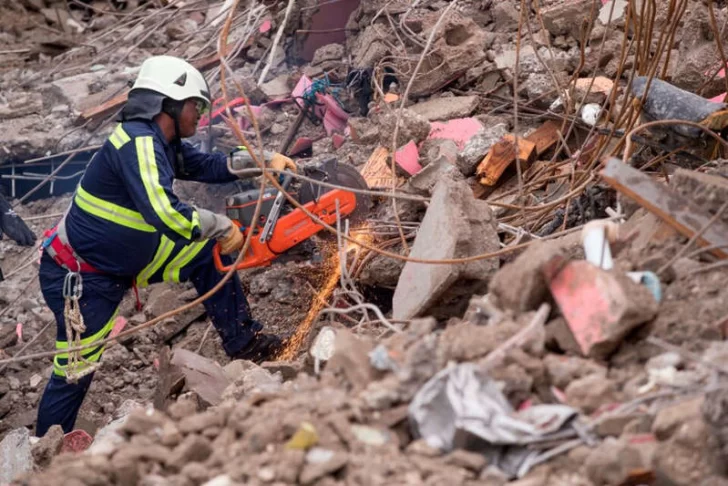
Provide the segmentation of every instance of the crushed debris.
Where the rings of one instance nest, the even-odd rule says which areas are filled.
[[[728,160],[725,55],[727,8],[723,2],[628,2],[624,0],[546,0],[542,2],[482,1],[296,0],[263,2],[193,2],[23,0],[0,5],[0,202],[0,466],[0,484],[159,484],[216,486],[286,484],[356,485],[409,484],[593,486],[727,484],[728,268]],[[263,150],[287,155],[313,182],[293,181],[291,193],[318,203],[317,169],[330,162],[368,185],[366,213],[360,224],[327,214],[345,238],[323,231],[277,256],[270,265],[238,271],[255,318],[287,342],[277,359],[259,364],[227,358],[201,304],[141,331],[136,328],[197,298],[193,285],[156,284],[140,291],[141,310],[131,294],[122,301],[112,334],[131,332],[108,345],[72,433],[54,427],[42,437],[34,437],[38,403],[53,367],[52,358],[31,355],[54,349],[55,321],[38,286],[38,238],[63,214],[88,161],[109,136],[142,60],[159,53],[184,57],[205,74],[214,102],[190,141],[204,151],[230,152],[239,146],[238,130]],[[220,214],[244,182],[210,185],[177,180],[174,189],[181,199]],[[10,218],[22,232],[2,227]]]

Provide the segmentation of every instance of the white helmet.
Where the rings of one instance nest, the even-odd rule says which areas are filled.
[[[143,63],[131,91],[138,89],[145,89],[153,91],[175,100],[180,101],[192,98],[199,99],[205,102],[209,108],[211,104],[209,88],[202,74],[190,64],[182,59],[170,56],[155,56],[147,59]]]

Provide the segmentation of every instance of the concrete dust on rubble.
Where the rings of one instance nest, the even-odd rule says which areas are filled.
[[[0,482],[25,485],[78,484],[235,486],[244,484],[569,486],[727,484],[728,275],[725,271],[728,171],[723,145],[691,124],[636,126],[673,117],[700,124],[719,138],[728,127],[720,49],[728,8],[718,2],[658,2],[635,9],[625,0],[547,0],[540,3],[480,0],[410,2],[298,0],[283,27],[286,2],[240,2],[230,31],[224,67],[216,54],[230,2],[220,0],[197,6],[169,2],[24,0],[0,5],[0,133],[0,192],[38,238],[63,214],[93,152],[107,140],[143,59],[165,53],[187,59],[206,76],[215,105],[190,141],[205,151],[228,152],[239,145],[232,123],[253,141],[258,125],[264,149],[291,157],[301,173],[313,175],[331,159],[355,168],[373,191],[363,222],[352,222],[348,232],[360,245],[321,232],[280,255],[271,265],[238,272],[255,319],[287,341],[276,359],[260,363],[230,359],[202,304],[107,345],[72,435],[53,427],[43,438],[34,437],[38,404],[52,369],[52,358],[23,360],[23,356],[54,349],[55,321],[39,289],[37,247],[21,247],[5,234],[0,243],[0,359],[18,358],[0,366]],[[140,289],[141,311],[130,291],[120,306],[116,329],[130,330],[196,299],[193,285],[163,283]],[[261,181],[212,185],[176,180],[173,188],[181,201],[222,214],[228,197]],[[318,185],[295,181],[290,192],[321,197]],[[222,100],[221,69],[231,105]],[[644,73],[655,73],[650,90]],[[57,169],[59,178],[41,181]],[[241,102],[246,96],[254,118]]]

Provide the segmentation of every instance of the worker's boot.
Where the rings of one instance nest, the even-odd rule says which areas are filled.
[[[234,356],[231,358],[251,361],[259,363],[273,359],[282,348],[282,341],[278,336],[271,334],[257,333],[248,345]]]

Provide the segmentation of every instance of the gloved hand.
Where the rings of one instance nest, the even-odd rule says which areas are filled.
[[[3,233],[15,241],[22,246],[32,246],[36,240],[35,234],[30,230],[26,224],[12,209],[9,203],[0,195],[0,239],[2,239]]]
[[[220,253],[223,255],[228,255],[242,248],[244,243],[244,239],[243,234],[237,226],[232,223],[229,230],[223,237],[218,238],[218,242],[220,245]]]
[[[276,152],[272,156],[269,164],[270,168],[275,170],[282,171],[287,169],[295,173],[297,171],[297,167],[293,160],[281,154]]]

